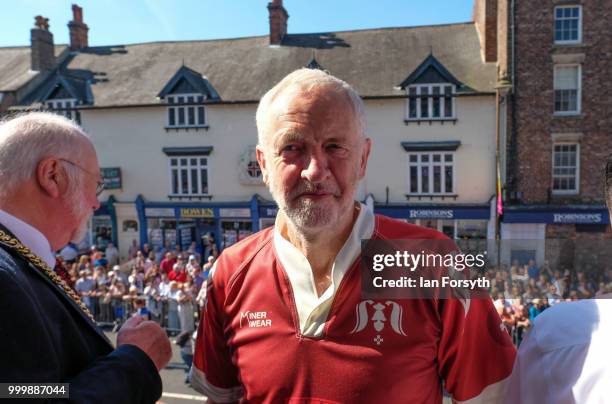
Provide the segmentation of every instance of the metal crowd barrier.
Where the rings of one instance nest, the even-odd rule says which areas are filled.
[[[145,307],[151,320],[157,322],[160,326],[166,330],[169,335],[175,335],[181,332],[181,327],[178,312],[178,303],[174,300],[163,297],[158,300],[149,296],[137,295],[136,298],[126,296],[122,297],[114,297],[109,300],[103,297],[95,296],[89,297],[89,302],[88,307],[92,313],[97,324],[102,327],[114,327],[117,331],[121,325],[141,307]],[[194,313],[196,328],[198,323],[199,310],[194,302]]]

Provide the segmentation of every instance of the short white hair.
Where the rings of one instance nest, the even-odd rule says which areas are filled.
[[[4,198],[12,193],[22,183],[32,178],[40,161],[49,157],[64,158],[71,161],[82,152],[84,142],[91,143],[89,137],[79,125],[64,117],[56,114],[45,112],[29,112],[14,116],[0,122],[0,185],[0,198]],[[66,163],[65,168],[69,178],[70,188],[78,187],[80,177],[76,168]]]
[[[285,77],[264,95],[261,99],[256,112],[256,121],[258,132],[258,143],[263,146],[269,117],[268,111],[271,104],[285,91],[293,87],[296,87],[306,92],[312,91],[313,89],[321,87],[329,87],[334,91],[340,94],[345,94],[349,99],[354,113],[357,118],[362,138],[365,138],[366,128],[364,106],[363,101],[356,91],[346,82],[324,71],[318,69],[302,68],[291,73]]]

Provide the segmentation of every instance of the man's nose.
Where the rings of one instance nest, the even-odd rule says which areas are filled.
[[[327,155],[322,151],[317,151],[310,154],[306,163],[306,165],[302,171],[302,178],[311,182],[317,182],[321,181],[325,179],[329,173],[329,160]]]

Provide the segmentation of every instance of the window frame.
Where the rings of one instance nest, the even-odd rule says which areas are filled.
[[[166,96],[165,128],[171,129],[208,128],[208,112],[203,101],[206,99],[206,95],[199,93],[174,93]],[[194,102],[190,103],[186,102],[178,103],[178,97],[183,97],[186,101],[188,97],[194,97]],[[183,110],[184,124],[178,124],[179,110]],[[189,110],[193,109],[194,124],[189,124]],[[199,122],[199,110],[201,107],[203,111],[203,122]],[[171,110],[174,110],[174,124],[171,124],[170,120]],[[198,97],[200,97],[202,101],[198,103]]]
[[[455,151],[441,150],[440,151],[432,150],[430,151],[413,151],[407,152],[407,195],[412,196],[456,196],[457,183],[456,158],[457,154]],[[428,166],[429,170],[428,192],[422,192],[422,172],[421,167]],[[442,192],[434,192],[434,166],[440,166],[440,181]],[[411,191],[411,168],[417,166],[417,192]],[[452,182],[450,191],[446,191],[446,176],[445,167],[449,166],[452,170]],[[421,155],[429,155],[429,162],[423,164]],[[434,164],[433,155],[441,155],[439,163]],[[446,155],[452,155],[452,162],[446,162],[445,158]],[[410,157],[416,155],[417,157],[417,162],[411,162]]]
[[[455,101],[456,85],[446,82],[442,83],[434,83],[412,84],[406,87],[406,93],[407,97],[405,111],[405,121],[441,121],[456,120],[456,105]],[[434,103],[434,95],[433,97],[434,88],[439,88],[439,98],[440,102],[439,109],[440,113],[438,117],[433,117]],[[452,114],[449,116],[445,116],[446,109],[445,102],[445,88],[451,87],[450,95]],[[416,117],[411,117],[410,112],[411,95],[409,90],[416,89]],[[424,117],[422,113],[422,94],[423,88],[427,88],[427,110],[428,116]]]
[[[207,197],[211,195],[210,188],[210,163],[208,155],[170,155],[168,159],[169,185],[169,196],[174,197]],[[191,159],[197,159],[196,165],[195,167],[197,171],[198,193],[192,193],[192,177],[190,171],[194,168],[191,164]],[[182,193],[181,168],[187,172],[187,182],[188,193]],[[206,183],[207,189],[205,193],[201,188],[202,181],[202,170],[206,170]],[[174,192],[173,182],[174,170],[177,170],[177,193]],[[186,159],[187,163],[186,167],[181,167],[181,159]],[[176,167],[172,165],[172,160],[177,160],[177,164]],[[200,159],[205,159],[206,162],[203,166]]]
[[[556,116],[567,116],[580,115],[582,112],[581,106],[582,90],[582,67],[580,63],[565,63],[561,64],[555,64],[553,67],[553,114]],[[555,86],[557,74],[557,70],[560,68],[566,68],[569,67],[577,67],[577,79],[576,110],[572,111],[556,111],[556,92],[557,90]]]
[[[577,4],[569,4],[567,5],[559,5],[554,7],[553,14],[553,43],[559,45],[582,44],[582,18],[583,20],[582,6]],[[576,40],[556,40],[556,22],[558,21],[556,13],[558,9],[567,9],[570,8],[578,8],[578,26],[577,30],[578,32],[578,36]],[[562,20],[566,20],[563,17]]]
[[[76,106],[77,106],[77,100],[74,98],[63,98],[59,99],[48,99],[44,101],[46,108],[67,118],[78,122]],[[68,107],[61,105],[58,108],[58,104],[64,104],[69,102],[70,106]]]
[[[580,192],[580,142],[562,141],[557,142],[553,142],[552,146],[551,161],[551,186],[550,188],[553,195],[578,195]],[[556,146],[563,146],[565,145],[576,146],[576,153],[575,178],[575,189],[568,190],[566,189],[562,190],[558,190],[554,189],[555,172],[554,171],[556,167],[555,164],[555,150]],[[560,178],[567,178],[565,175]]]

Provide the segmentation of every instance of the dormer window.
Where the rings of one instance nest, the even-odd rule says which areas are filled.
[[[165,122],[166,129],[171,129],[208,128],[208,122],[206,110],[206,104],[212,103],[220,100],[219,96],[206,77],[198,72],[183,65],[179,69],[164,87],[158,95],[160,99],[164,100],[167,105],[167,110]]]
[[[455,96],[458,89],[466,87],[454,77],[431,53],[398,87],[405,90],[407,96],[405,117],[404,119],[406,123],[413,121],[437,121],[456,120]]]
[[[45,101],[46,107],[50,110],[69,119],[73,119],[78,122],[79,121],[78,116],[76,109],[77,102],[76,99],[49,99]]]
[[[168,106],[166,126],[169,128],[191,128],[206,127],[206,115],[205,106],[203,105],[204,97],[202,94],[188,93],[183,94],[173,94],[166,97]]]
[[[50,76],[47,81],[23,99],[23,104],[39,103],[50,111],[80,123],[80,114],[76,106],[93,104],[93,97],[90,86],[90,82],[81,78],[73,76],[63,71],[56,71],[54,75]]]
[[[407,116],[407,120],[435,119],[454,119],[454,107],[453,90],[454,86],[449,84],[419,84],[409,86],[407,90],[408,95]]]

